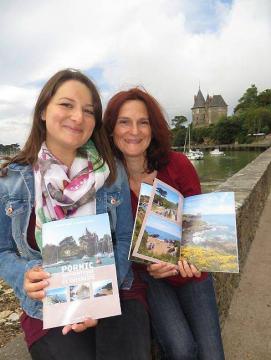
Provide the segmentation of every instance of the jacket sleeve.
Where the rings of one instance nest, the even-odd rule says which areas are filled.
[[[130,192],[127,176],[124,169],[121,165],[118,169],[119,175],[117,176],[121,176],[122,181],[121,186],[121,196],[122,200],[121,204],[117,208],[117,214],[116,233],[115,231],[116,239],[116,252],[118,267],[118,276],[119,286],[123,289],[130,289],[133,279],[133,275],[131,267],[131,263],[128,259],[133,228],[133,221],[131,205]]]
[[[12,236],[12,232],[11,219],[6,215],[4,207],[2,202],[0,200],[0,277],[10,285],[13,289],[18,299],[20,300],[21,304],[28,300],[25,292],[23,288],[24,279],[24,275],[26,271],[36,265],[42,263],[38,260],[33,260],[29,261],[19,255],[14,241]]]

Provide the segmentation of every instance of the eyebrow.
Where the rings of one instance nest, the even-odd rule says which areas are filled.
[[[73,102],[74,102],[76,101],[72,99],[67,97],[63,97],[63,98],[58,99],[61,100],[67,100]],[[86,106],[93,107],[95,106],[92,104],[86,104]]]
[[[122,117],[118,117],[117,120],[122,119],[129,120],[132,118],[128,117],[120,116]],[[137,120],[149,120],[149,117],[142,117]]]

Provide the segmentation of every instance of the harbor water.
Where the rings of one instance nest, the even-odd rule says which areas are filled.
[[[261,152],[261,150],[245,151],[235,151],[224,151],[225,155],[210,155],[209,151],[204,153],[204,159],[200,160],[193,160],[191,161],[196,169],[200,179],[203,192],[207,192],[214,191],[216,187],[225,181],[230,177],[256,158]]]

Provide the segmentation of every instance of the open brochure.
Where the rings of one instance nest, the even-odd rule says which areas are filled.
[[[237,238],[234,192],[216,192],[192,196],[185,198],[176,189],[155,178],[153,186],[143,183],[141,187],[129,258],[134,261],[148,263],[158,263],[162,261],[177,264],[179,259],[184,258],[190,263],[195,265],[200,271],[239,273]]]
[[[44,269],[51,274],[49,285],[46,289],[46,296],[43,301],[43,329],[81,322],[88,318],[97,319],[121,314],[114,255],[108,214],[99,214],[72,218],[50,222],[43,224],[42,233],[43,246],[42,250],[43,264]]]

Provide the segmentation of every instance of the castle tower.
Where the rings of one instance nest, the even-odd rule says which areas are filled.
[[[208,125],[213,124],[214,124],[223,116],[227,116],[227,107],[228,107],[223,98],[221,95],[213,95],[213,97],[209,97],[208,102],[206,109],[207,111]]]
[[[194,126],[197,127],[206,125],[206,103],[203,95],[200,88],[199,87],[198,94],[194,96],[194,104],[192,108],[191,107],[192,113],[192,121]]]
[[[192,108],[191,107],[192,113],[192,122],[194,127],[207,126],[211,124],[215,124],[222,116],[227,116],[227,108],[228,106],[221,95],[215,95],[211,96],[207,95],[206,102],[199,87],[198,94],[194,96],[194,104]]]

